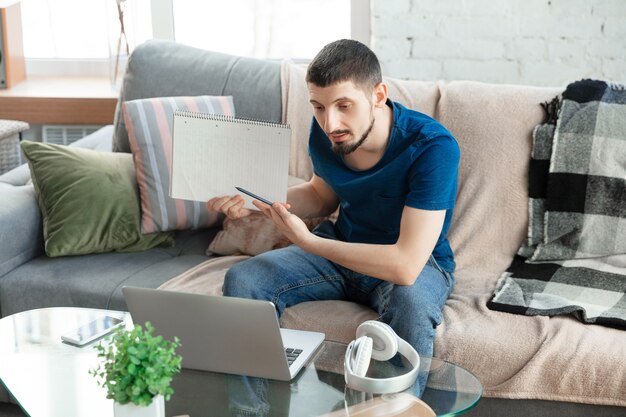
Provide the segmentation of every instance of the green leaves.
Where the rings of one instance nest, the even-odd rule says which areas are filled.
[[[149,405],[153,397],[160,394],[168,401],[174,392],[170,386],[173,376],[181,370],[182,356],[175,354],[175,349],[181,345],[178,337],[172,341],[164,340],[161,335],[153,336],[154,328],[150,322],[146,322],[145,331],[139,324],[129,331],[122,328],[116,330],[109,345],[105,346],[101,343],[96,346],[99,358],[104,358],[97,368],[89,371],[91,375],[97,378],[99,385],[107,389],[107,398],[112,399],[121,404],[133,403],[137,405]]]

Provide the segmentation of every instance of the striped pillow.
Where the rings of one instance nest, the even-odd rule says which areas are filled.
[[[205,203],[175,199],[169,197],[172,148],[172,133],[173,114],[176,109],[198,112],[221,114],[235,116],[234,106],[232,96],[198,96],[196,97],[174,97],[142,99],[124,102],[122,109],[129,136],[130,147],[134,157],[141,202],[142,215],[141,222],[142,233],[203,228],[214,225],[218,220],[218,214],[207,210]]]

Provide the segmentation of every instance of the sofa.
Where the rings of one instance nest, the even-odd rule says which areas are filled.
[[[468,81],[437,82],[386,78],[391,98],[441,121],[459,141],[461,153],[457,202],[449,237],[457,261],[456,286],[444,310],[444,322],[438,327],[434,355],[462,366],[474,373],[484,385],[483,399],[468,415],[581,415],[616,416],[626,413],[626,333],[622,330],[595,325],[584,325],[572,316],[524,316],[489,310],[486,306],[503,271],[508,267],[525,237],[528,224],[528,172],[533,128],[543,120],[541,104],[562,92],[563,88],[487,84]],[[42,218],[27,164],[0,176],[0,312],[3,317],[29,309],[56,306],[73,306],[127,310],[120,289],[126,285],[220,294],[224,273],[231,265],[266,250],[288,244],[263,219],[217,224],[211,227],[175,231],[175,245],[128,253],[114,252],[73,256],[48,257],[44,250]],[[122,103],[145,98],[209,95],[231,96],[238,117],[290,123],[292,130],[289,176],[291,184],[309,179],[312,171],[307,152],[307,134],[312,114],[304,81],[305,67],[288,61],[260,60],[209,52],[168,41],[150,41],[136,48],[129,60],[112,126],[107,126],[71,145],[106,152],[132,152]],[[329,340],[346,343],[353,339],[359,322],[377,317],[373,310],[347,301],[315,301],[288,308],[280,323],[285,327],[324,331]],[[11,401],[2,390],[0,400]]]

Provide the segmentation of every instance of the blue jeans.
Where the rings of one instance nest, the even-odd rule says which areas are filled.
[[[370,307],[378,313],[380,320],[390,325],[398,335],[414,347],[420,355],[432,356],[435,329],[442,319],[442,309],[454,285],[454,275],[442,269],[431,256],[413,285],[402,286],[355,272],[319,256],[305,252],[295,244],[288,247],[263,253],[233,266],[226,274],[223,290],[223,295],[272,301],[280,318],[285,308],[307,301],[322,300],[345,300],[357,302]],[[334,224],[325,221],[313,233],[331,239],[336,239]]]

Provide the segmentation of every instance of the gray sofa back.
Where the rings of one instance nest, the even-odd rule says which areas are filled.
[[[56,306],[77,306],[126,310],[120,287],[127,285],[156,288],[164,282],[208,259],[204,252],[218,229],[188,231],[176,233],[176,245],[172,248],[156,248],[136,253],[111,253],[49,258],[44,255],[42,221],[32,185],[27,184],[30,174],[26,165],[0,176],[0,275],[0,317],[29,309]],[[159,97],[210,95],[232,95],[237,117],[281,121],[282,112],[280,75],[281,62],[238,57],[206,51],[167,41],[149,41],[135,49],[129,61],[116,111],[114,126],[102,129],[72,145],[107,150],[113,135],[113,150],[130,152],[128,137],[121,110],[121,102],[135,99]]]
[[[121,102],[144,98],[178,96],[217,95],[233,95],[236,117],[257,119],[280,122],[282,112],[280,78],[280,62],[239,57],[207,51],[169,41],[151,40],[137,47],[133,52],[129,60],[115,114],[113,146],[115,152],[130,152],[127,132],[121,110]]]

